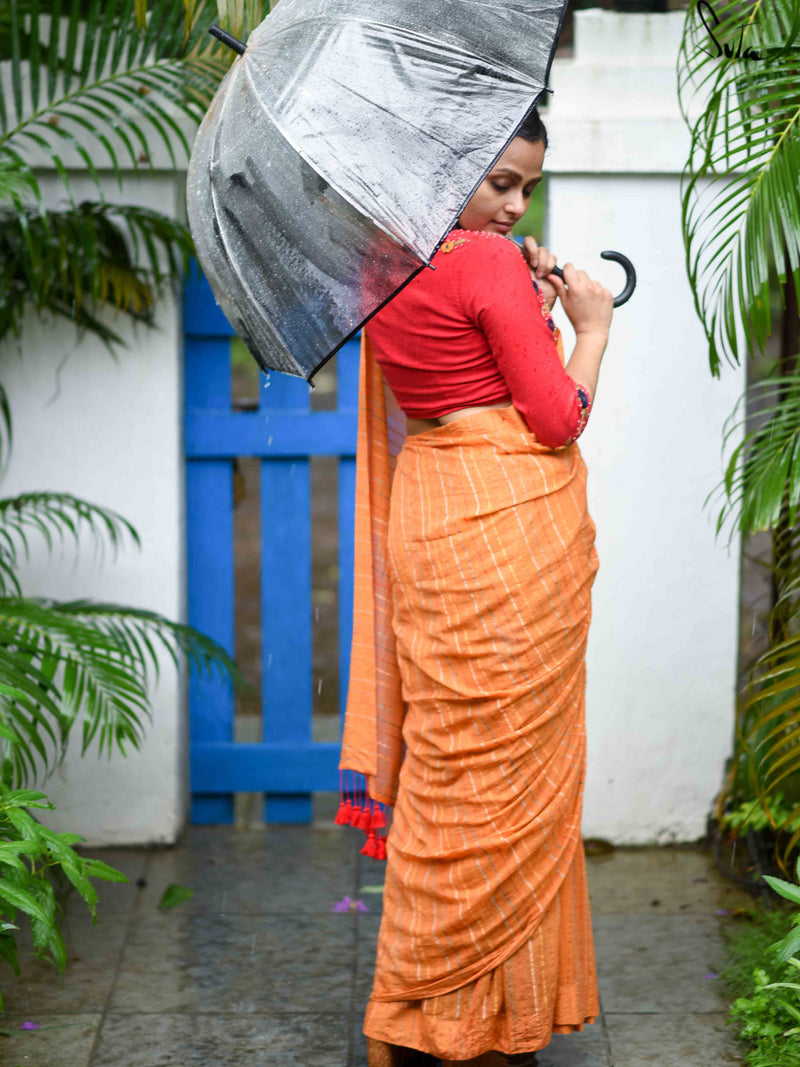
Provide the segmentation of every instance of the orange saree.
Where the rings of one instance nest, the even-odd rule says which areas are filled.
[[[468,1059],[491,1049],[511,1054],[542,1048],[554,1033],[580,1029],[599,1013],[580,824],[585,764],[585,648],[591,612],[590,591],[597,565],[593,524],[586,510],[586,471],[577,444],[555,451],[539,445],[514,407],[475,414],[404,440],[403,418],[365,341],[362,352],[357,471],[355,609],[350,683],[341,766],[366,774],[370,796],[396,806],[386,846],[388,863],[374,985],[363,1026],[367,1036],[448,1058]]]

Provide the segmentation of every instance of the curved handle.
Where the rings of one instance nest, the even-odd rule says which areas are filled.
[[[625,285],[621,293],[615,298],[613,303],[615,308],[620,306],[629,300],[636,286],[636,273],[632,263],[624,254],[614,251],[606,251],[601,252],[601,258],[614,261],[618,263],[624,268],[626,275],[626,280]],[[551,272],[563,280],[563,274],[561,268],[557,267]]]

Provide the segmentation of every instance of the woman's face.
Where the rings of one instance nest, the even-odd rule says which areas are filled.
[[[506,235],[526,211],[533,191],[541,179],[545,148],[543,142],[531,142],[516,136],[470,200],[459,219],[459,226],[465,229]]]

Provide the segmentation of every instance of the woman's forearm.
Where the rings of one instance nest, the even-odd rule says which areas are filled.
[[[592,399],[595,397],[600,366],[608,341],[608,331],[582,333],[576,334],[576,343],[565,369],[573,380],[587,388]]]

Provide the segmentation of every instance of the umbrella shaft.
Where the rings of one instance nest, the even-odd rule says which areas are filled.
[[[217,38],[240,55],[244,54],[246,49],[246,45],[233,36],[214,24],[209,29],[209,33]]]

